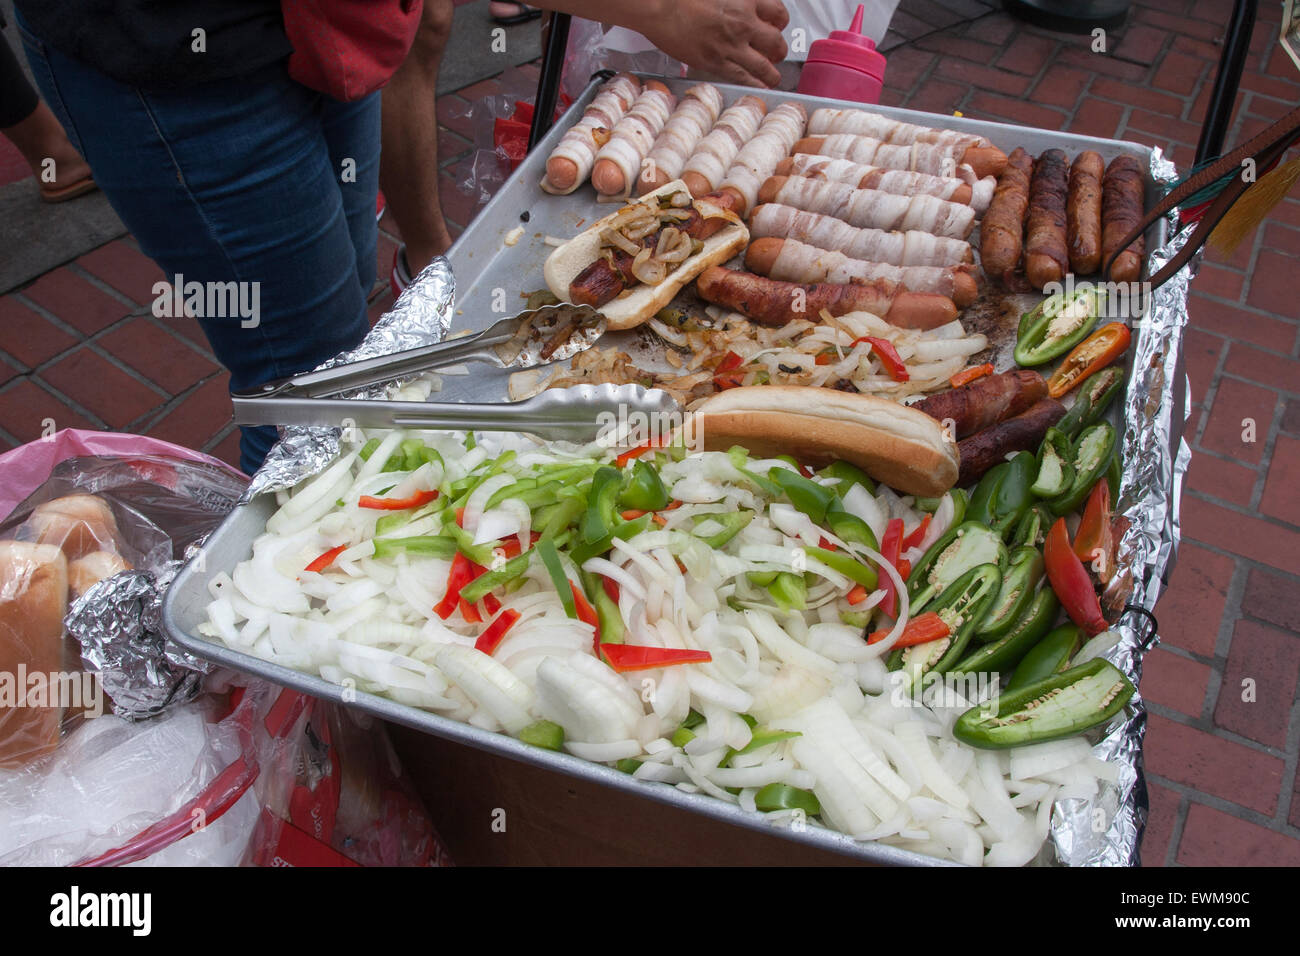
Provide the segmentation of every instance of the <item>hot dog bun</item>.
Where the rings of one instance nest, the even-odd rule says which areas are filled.
[[[600,308],[611,330],[629,329],[642,324],[667,305],[680,290],[710,266],[725,262],[744,249],[750,233],[738,216],[728,210],[703,202],[701,210],[708,219],[716,213],[730,223],[705,240],[701,251],[690,256],[662,282],[652,287],[640,283]],[[563,301],[570,301],[570,282],[601,255],[600,232],[612,221],[615,213],[598,221],[553,252],[544,265],[544,276],[550,290]],[[689,190],[681,180],[676,180],[641,197],[637,202],[656,202],[659,196]]]
[[[95,551],[103,550],[116,551],[117,526],[112,510],[102,498],[92,495],[81,494],[61,497],[44,503],[35,507],[19,533],[20,538],[60,547],[69,559],[75,559]]]
[[[959,461],[956,443],[948,439],[941,425],[928,415],[886,399],[816,387],[771,385],[733,388],[709,397],[694,410],[687,434],[708,450],[723,450],[738,444],[759,455],[789,454],[814,466],[840,459],[855,464],[872,477],[903,493],[936,497],[951,488],[958,477]]]

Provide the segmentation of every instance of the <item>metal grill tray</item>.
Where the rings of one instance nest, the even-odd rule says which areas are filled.
[[[218,572],[228,572],[251,555],[251,545],[277,507],[273,495],[264,495],[235,509],[208,539],[201,562],[191,562],[179,573],[164,601],[163,618],[170,637],[185,649],[220,664],[320,698],[358,707],[378,717],[482,750],[605,785],[727,823],[785,837],[800,843],[877,865],[942,866],[949,862],[884,844],[858,842],[848,836],[811,824],[799,832],[772,826],[761,817],[704,794],[688,794],[668,784],[636,780],[620,771],[566,754],[538,749],[514,739],[374,695],[345,689],[326,680],[226,648],[197,634],[210,598],[206,585]],[[568,196],[549,196],[539,188],[547,158],[563,133],[579,118],[601,84],[594,80],[533,152],[529,154],[450,250],[448,257],[457,281],[457,300],[451,332],[477,331],[523,308],[519,293],[545,288],[542,265],[553,249],[541,237],[569,238],[617,206],[598,203],[590,183]],[[1049,148],[1061,148],[1072,156],[1083,149],[1094,149],[1107,161],[1121,154],[1134,155],[1149,169],[1152,150],[1139,144],[883,107],[869,107],[875,111],[917,124],[965,130],[983,135],[1008,153],[1017,145],[1036,155]],[[441,400],[504,401],[509,372],[476,368],[471,376],[445,377]],[[798,101],[810,110],[828,106],[862,108],[862,104],[716,83],[728,104],[745,94],[761,96],[771,104]],[[637,332],[607,334],[602,345],[617,345],[637,358],[648,355]],[[1163,220],[1147,233],[1147,249],[1162,246],[1166,235]],[[661,77],[677,95],[694,82]],[[521,224],[525,231],[514,246],[505,245],[506,235]],[[1148,204],[1156,200],[1155,186],[1149,183]],[[1161,396],[1180,408],[1181,396]],[[1180,374],[1171,387],[1178,392],[1185,380]],[[1006,368],[1010,358],[995,363]]]

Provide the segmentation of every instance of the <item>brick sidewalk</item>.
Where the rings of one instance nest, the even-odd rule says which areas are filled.
[[[1300,718],[1295,699],[1300,670],[1300,509],[1294,489],[1300,478],[1300,317],[1287,264],[1300,254],[1300,200],[1291,198],[1226,262],[1210,256],[1194,283],[1186,348],[1195,405],[1187,434],[1195,452],[1183,501],[1183,544],[1171,587],[1158,606],[1164,643],[1149,657],[1141,687],[1153,711],[1145,750],[1153,807],[1143,853],[1146,864],[1300,864],[1300,782],[1296,781]],[[198,447],[233,463],[238,457],[223,374],[194,325],[150,316],[151,287],[162,275],[128,239],[111,243],[0,299],[0,444],[4,449],[39,436],[44,422],[144,432]],[[1161,146],[1184,170],[1192,158],[1223,34],[1227,4],[1208,5],[1186,0],[1146,0],[1100,55],[1090,52],[1091,39],[1040,32],[997,12],[890,50],[885,103],[1129,140]],[[1300,101],[1300,74],[1276,45],[1278,7],[1264,3],[1227,144],[1253,134]],[[439,151],[445,211],[457,234],[472,218],[476,206],[454,186],[475,134],[463,111],[481,96],[505,91],[531,96],[536,66],[525,66],[438,100],[445,125]],[[380,276],[388,275],[397,238],[386,225],[379,252]],[[371,306],[375,316],[392,300],[385,291]]]

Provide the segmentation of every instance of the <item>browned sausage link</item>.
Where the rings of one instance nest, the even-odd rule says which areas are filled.
[[[1102,219],[1103,223],[1102,263],[1108,262],[1126,236],[1141,223],[1144,207],[1144,190],[1143,175],[1138,161],[1130,156],[1120,156],[1110,162],[1103,179]],[[1138,237],[1116,260],[1110,271],[1109,279],[1119,282],[1136,282],[1140,277],[1145,247],[1144,238]]]
[[[1024,223],[1029,204],[1029,190],[1033,159],[1023,148],[1016,148],[1008,159],[994,195],[981,223],[981,241],[980,245],[981,265],[990,278],[1004,280],[1018,265],[1023,244]]]
[[[853,285],[824,283],[803,284],[781,281],[715,266],[704,271],[697,281],[697,292],[707,301],[734,310],[761,324],[779,326],[798,319],[815,320],[823,308],[836,317],[852,311],[867,311],[883,317],[888,311],[897,290],[896,284],[883,280]]]
[[[962,439],[974,434],[1006,418],[1018,415],[1048,395],[1047,382],[1038,372],[1030,370],[1015,370],[981,378],[962,386],[929,396],[912,406],[941,422],[952,420],[955,438]]]
[[[1067,207],[1067,228],[1070,270],[1079,275],[1089,275],[1099,271],[1101,255],[1102,189],[1101,182],[1104,171],[1104,162],[1098,153],[1089,150],[1079,154],[1070,168]]]
[[[1048,429],[1063,417],[1066,410],[1062,404],[1050,398],[1038,402],[1026,411],[982,430],[958,443],[960,467],[957,485],[964,487],[977,480],[993,466],[1005,460],[1006,455],[1013,452],[1037,449]]]
[[[1068,187],[1068,170],[1066,153],[1058,149],[1049,149],[1036,161],[1030,187],[1030,201],[1025,236],[1025,274],[1029,283],[1040,290],[1049,283],[1061,281],[1068,269],[1068,257],[1066,237],[1066,211]]]

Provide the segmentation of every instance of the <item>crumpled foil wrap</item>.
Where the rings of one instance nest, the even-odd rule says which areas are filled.
[[[1125,430],[1122,438],[1123,468],[1118,513],[1132,522],[1119,544],[1119,568],[1115,582],[1102,601],[1118,611],[1127,603],[1152,610],[1172,562],[1178,539],[1178,502],[1191,451],[1180,436],[1191,407],[1186,400],[1176,409],[1174,403],[1191,270],[1188,266],[1153,293],[1134,340],[1132,373],[1125,397]],[[1052,817],[1051,838],[1035,863],[1074,866],[1131,866],[1139,863],[1139,842],[1147,818],[1148,800],[1140,755],[1147,717],[1140,695],[1135,695],[1126,719],[1096,744],[1092,753],[1118,768],[1117,784],[1104,784],[1095,799],[1058,800]],[[450,330],[455,284],[447,260],[439,258],[423,271],[357,349],[324,364],[321,368],[437,342]],[[261,493],[289,488],[324,469],[339,453],[340,428],[288,427],[245,493],[244,502]],[[1145,620],[1130,612],[1115,629],[1123,636],[1119,645],[1105,655],[1138,684],[1142,657],[1156,640]],[[1171,213],[1167,246],[1150,254],[1151,274],[1180,249],[1191,231],[1173,236],[1177,218]],[[1150,173],[1163,187],[1179,180],[1176,168],[1158,149],[1153,150]],[[392,386],[382,386],[356,396],[377,396]]]
[[[169,561],[156,574],[148,571],[124,571],[98,583],[73,603],[65,619],[65,626],[81,645],[81,656],[88,670],[98,673],[104,693],[111,699],[115,716],[136,720],[155,716],[168,706],[186,702],[198,694],[203,676],[216,666],[189,654],[168,640],[161,613],[162,598],[183,561]]]
[[[455,282],[449,262],[441,256],[434,259],[401,294],[390,311],[384,314],[356,349],[341,354],[318,366],[318,370],[440,342],[450,329],[455,296]],[[341,429],[333,427],[293,427],[280,428],[280,438],[248,486],[240,503],[245,503],[261,493],[292,488],[303,479],[321,471],[339,454]],[[349,393],[339,397],[360,397],[379,398],[400,381]]]
[[[1117,573],[1101,599],[1111,621],[1129,605],[1152,611],[1173,564],[1179,537],[1179,505],[1183,481],[1192,452],[1181,436],[1191,407],[1181,370],[1182,337],[1187,320],[1188,287],[1195,266],[1189,264],[1152,293],[1146,313],[1135,323],[1130,377],[1125,395],[1121,485],[1116,513],[1130,522],[1119,543]],[[1052,816],[1051,836],[1057,863],[1072,866],[1138,866],[1139,844],[1150,807],[1142,767],[1142,744],[1148,716],[1139,691],[1127,709],[1128,718],[1098,741],[1092,753],[1119,769],[1118,783],[1102,786],[1097,798],[1059,800]],[[1154,619],[1129,611],[1116,627],[1122,641],[1105,655],[1138,686],[1143,656],[1159,638],[1153,633]],[[1168,220],[1169,241],[1149,255],[1151,275],[1171,259],[1190,237],[1191,228],[1176,234],[1176,212]],[[1175,166],[1154,149],[1150,172],[1156,182],[1166,187],[1179,179]]]

